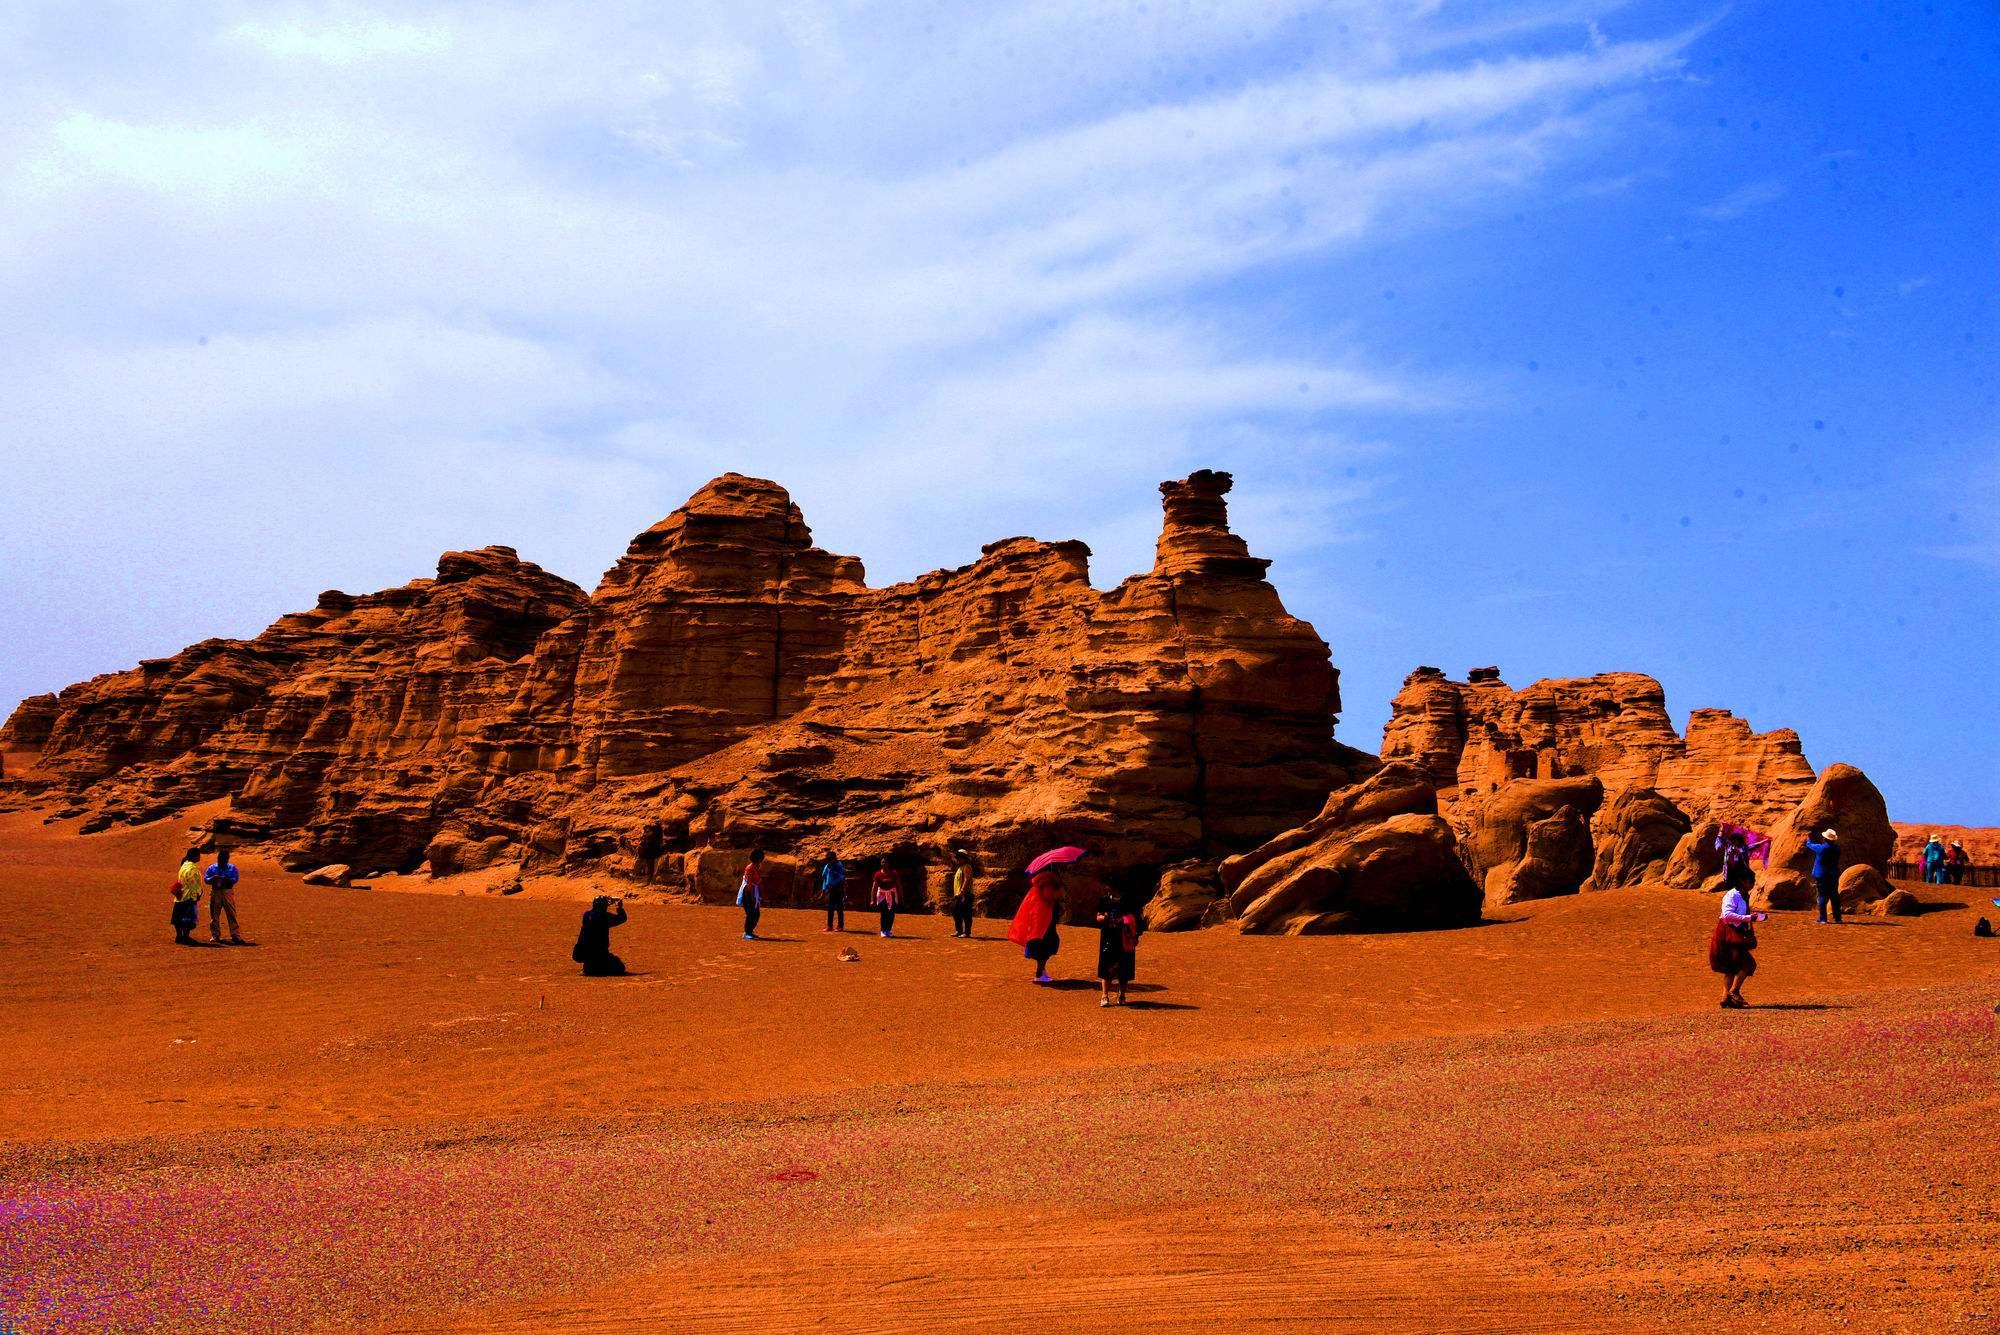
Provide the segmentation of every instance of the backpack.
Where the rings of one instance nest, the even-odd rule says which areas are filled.
[[[1995,931],[1988,919],[1982,916],[1976,922],[1973,931],[1974,937],[1985,938],[1991,938],[1995,936]]]

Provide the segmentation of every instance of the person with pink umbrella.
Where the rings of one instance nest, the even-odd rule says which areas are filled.
[[[1063,905],[1060,868],[1084,856],[1083,848],[1066,846],[1044,853],[1029,864],[1030,886],[1009,928],[1009,939],[1024,948],[1024,955],[1036,964],[1035,983],[1050,982],[1047,964],[1060,947],[1059,926]]]

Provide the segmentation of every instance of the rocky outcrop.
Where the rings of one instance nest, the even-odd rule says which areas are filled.
[[[1605,890],[1665,880],[1670,859],[1691,828],[1688,816],[1675,804],[1651,788],[1626,789],[1605,801],[1591,820],[1590,837],[1593,848],[1593,869],[1583,888],[1590,890]]]
[[[0,729],[0,752],[40,752],[46,744],[59,713],[57,697],[52,694],[42,694],[25,699],[14,709]]]
[[[1286,610],[1227,519],[1228,474],[1204,472],[1162,486],[1164,515],[1155,568],[1103,593],[1091,587],[1083,544],[1014,538],[988,545],[974,564],[871,590],[858,560],[820,550],[788,495],[774,483],[726,474],[634,541],[591,596],[500,548],[446,555],[435,578],[374,595],[330,594],[251,641],[215,641],[60,694],[39,761],[95,824],[153,817],[218,795],[234,797],[223,832],[237,842],[260,842],[298,867],[458,870],[505,860],[543,871],[589,868],[697,891],[734,880],[728,865],[759,845],[789,866],[832,846],[850,860],[894,854],[910,867],[905,903],[921,902],[948,847],[965,846],[996,873],[981,888],[992,912],[1008,912],[1021,889],[1013,868],[1054,842],[1089,846],[1095,873],[1116,880],[1187,857],[1215,857],[1249,847],[1312,816],[1329,790],[1368,773],[1375,759],[1332,740],[1339,691],[1325,642]]]
[[[1465,926],[1480,920],[1480,894],[1460,861],[1451,828],[1436,814],[1436,797],[1424,774],[1407,766],[1386,766],[1363,782],[1332,794],[1318,816],[1253,851],[1222,862],[1219,875],[1227,894],[1220,913],[1245,933],[1307,934],[1407,930]]]
[[[1866,865],[1886,874],[1895,846],[1895,835],[1888,819],[1885,801],[1875,786],[1858,768],[1843,764],[1828,765],[1797,808],[1772,829],[1769,865],[1759,871],[1754,899],[1759,907],[1804,908],[1815,904],[1815,892],[1810,873],[1813,858],[1805,840],[1830,827],[1836,832],[1841,850],[1843,871]]]
[[[1492,668],[1475,669],[1465,682],[1450,681],[1435,667],[1413,671],[1396,697],[1383,737],[1382,760],[1411,763],[1430,775],[1446,805],[1520,781],[1595,776],[1611,798],[1636,789],[1651,789],[1694,822],[1731,819],[1763,830],[1784,817],[1814,781],[1794,731],[1752,734],[1747,723],[1721,710],[1694,710],[1685,738],[1673,729],[1660,683],[1639,673],[1609,673],[1583,678],[1539,681],[1516,692]]]
[[[1488,793],[1463,798],[1450,814],[1466,867],[1482,890],[1487,908],[1576,892],[1592,871],[1593,857],[1588,823],[1603,801],[1604,786],[1596,777],[1522,781],[1504,784]]]
[[[1223,895],[1223,886],[1215,863],[1201,860],[1188,860],[1169,867],[1162,872],[1154,892],[1144,907],[1144,919],[1148,930],[1169,931],[1186,930],[1206,925]]]

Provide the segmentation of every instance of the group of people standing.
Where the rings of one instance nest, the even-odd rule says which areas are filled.
[[[1040,868],[1031,875],[1028,891],[1009,926],[1008,936],[1034,965],[1036,984],[1050,983],[1049,962],[1060,950],[1060,926],[1065,907],[1061,864]],[[1123,1005],[1134,977],[1140,924],[1137,913],[1117,892],[1106,889],[1094,917],[1099,934],[1098,975],[1102,1006]],[[609,932],[627,920],[622,900],[599,896],[585,913],[572,957],[590,977],[623,975],[624,964],[609,948]],[[947,903],[955,939],[972,939],[975,908],[973,860],[967,849],[953,851],[947,882]],[[811,875],[825,909],[825,932],[845,932],[848,867],[835,851],[827,850]],[[763,904],[766,858],[762,848],[750,852],[741,874],[734,902],[743,912],[742,940],[756,940]],[[898,870],[883,858],[870,876],[870,902],[878,914],[880,937],[891,938],[902,895],[902,880]]]
[[[1959,840],[1951,840],[1947,845],[1937,833],[1931,833],[1921,853],[1922,876],[1926,884],[1963,884],[1971,865],[1971,859]]]
[[[200,847],[188,847],[185,852],[170,892],[172,899],[169,924],[174,928],[176,944],[192,946],[200,944],[193,939],[199,920],[199,904],[205,890],[210,903],[210,943],[223,945],[222,922],[226,917],[228,928],[227,945],[249,945],[240,934],[234,891],[240,877],[240,870],[231,860],[230,850],[224,846],[217,849],[214,862],[202,868]]]

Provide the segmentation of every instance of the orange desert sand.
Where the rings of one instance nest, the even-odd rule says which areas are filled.
[[[1092,933],[1072,928],[1046,990],[992,921],[958,942],[942,917],[905,916],[908,939],[878,940],[867,914],[850,914],[851,964],[812,913],[768,911],[765,942],[742,942],[733,910],[639,901],[613,943],[638,976],[585,980],[566,959],[580,905],[546,884],[518,896],[314,888],[252,857],[238,897],[252,948],[175,948],[165,919],[179,840],[184,819],[82,838],[29,812],[0,817],[0,1125],[0,1329],[218,1331],[1521,1330],[2000,1330],[2000,1092],[1995,1092],[2000,945],[1970,932],[1989,892],[1924,886],[1925,914],[1822,928],[1797,912],[1766,923],[1750,1012],[1721,1011],[1704,955],[1714,896],[1644,887],[1525,903],[1474,929],[1390,936],[1259,938],[1218,931],[1146,936],[1131,1008],[1097,1008]]]

